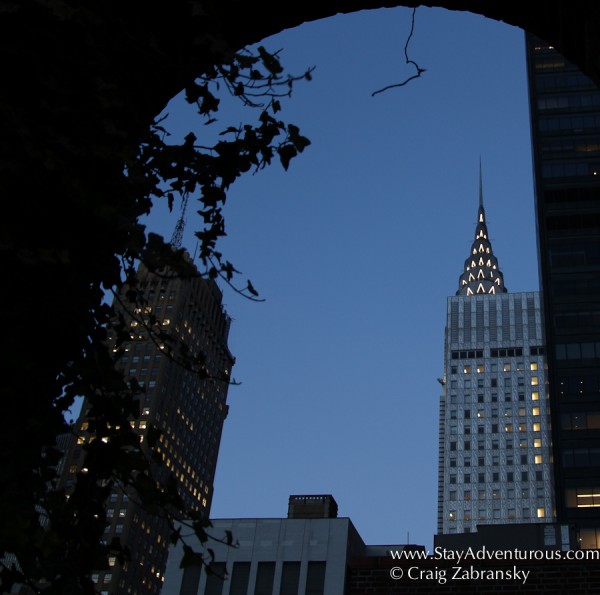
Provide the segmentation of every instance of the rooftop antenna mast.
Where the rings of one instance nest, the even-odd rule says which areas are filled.
[[[177,249],[181,248],[181,247],[186,220],[185,218],[188,200],[188,194],[186,191],[183,196],[180,216],[175,226],[173,234],[170,243],[172,247]]]

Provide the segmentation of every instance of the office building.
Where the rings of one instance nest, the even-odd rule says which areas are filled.
[[[578,526],[582,548],[600,548],[600,93],[592,81],[545,42],[527,33],[526,42],[540,270],[543,299],[551,407],[557,516],[559,521]]]
[[[165,480],[167,470],[177,479],[180,495],[187,509],[202,512],[208,516],[213,494],[213,483],[222,429],[228,408],[226,401],[230,374],[234,360],[227,346],[230,319],[222,307],[220,291],[214,281],[195,276],[186,280],[152,273],[141,264],[137,273],[138,287],[143,296],[142,304],[132,313],[117,301],[115,307],[124,317],[129,326],[131,339],[117,365],[126,378],[135,378],[144,389],[140,404],[140,417],[131,422],[142,438],[150,425],[157,427],[162,433],[154,449],[164,462],[163,471],[157,470],[157,478]],[[105,535],[106,542],[117,536],[130,551],[132,559],[122,566],[114,559],[109,559],[110,569],[93,574],[99,594],[159,593],[163,582],[170,532],[164,520],[144,512],[127,491],[119,487],[110,494],[107,504],[108,525]],[[152,336],[140,321],[151,316],[155,317],[157,324],[186,346],[184,352],[202,361],[203,373],[178,363],[177,358],[168,356],[166,346]],[[68,489],[84,466],[83,445],[87,438],[87,402],[83,403],[81,416],[76,425],[77,443],[72,443],[67,456],[64,485]]]
[[[238,546],[234,547],[216,541],[206,544],[214,551],[215,559],[211,566],[212,574],[208,574],[199,566],[179,567],[183,552],[181,545],[177,546],[169,556],[163,595],[345,595],[351,570],[356,559],[360,566],[365,560],[390,558],[390,551],[400,552],[408,548],[425,554],[425,547],[397,545],[385,546],[370,546],[365,544],[350,519],[337,517],[337,504],[331,495],[290,495],[287,518],[213,519],[212,534],[221,539],[229,530]]]
[[[445,341],[443,389],[440,404],[438,495],[438,534],[465,533],[475,531],[478,525],[553,521],[551,457],[545,379],[542,319],[539,292],[508,293],[488,236],[480,177],[479,205],[474,240],[460,276],[456,295],[448,298]]]

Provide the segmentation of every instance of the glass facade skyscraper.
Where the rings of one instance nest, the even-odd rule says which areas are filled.
[[[547,43],[527,33],[526,41],[541,285],[543,294],[552,423],[557,516],[559,521],[576,526],[582,548],[600,548],[600,93],[595,84]]]

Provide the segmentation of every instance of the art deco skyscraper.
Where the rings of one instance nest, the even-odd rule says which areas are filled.
[[[143,312],[131,313],[117,303],[115,307],[129,325],[131,340],[125,347],[125,355],[117,364],[127,378],[135,378],[144,389],[140,407],[140,418],[131,422],[142,437],[152,424],[162,433],[155,449],[178,483],[179,492],[188,510],[203,511],[208,517],[213,493],[213,483],[223,424],[228,410],[226,402],[230,374],[234,361],[227,345],[230,320],[221,304],[222,295],[214,281],[196,277],[190,279],[170,278],[152,273],[142,265],[137,272],[138,287],[143,295]],[[107,506],[108,525],[105,535],[106,542],[117,536],[131,551],[131,560],[122,567],[113,559],[109,560],[110,568],[92,576],[101,594],[146,593],[159,593],[162,585],[169,541],[169,530],[164,520],[146,513],[121,489],[115,489],[110,495]],[[137,320],[141,316],[153,315],[161,327],[186,345],[187,352],[201,356],[206,372],[204,377],[167,356],[163,346]],[[83,445],[87,439],[86,402],[74,431],[79,437],[68,453],[64,479],[67,490],[84,464]]]
[[[553,521],[551,458],[542,338],[542,318],[539,293],[508,293],[488,235],[480,177],[479,205],[474,239],[455,296],[448,297],[443,388],[440,406],[438,516],[438,534],[474,532],[478,524]]]

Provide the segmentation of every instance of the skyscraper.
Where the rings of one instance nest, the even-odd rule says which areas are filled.
[[[526,38],[540,271],[544,310],[551,407],[557,515],[559,521],[578,526],[582,548],[600,548],[600,92],[591,80],[566,60],[547,43],[528,33]]]
[[[179,492],[187,509],[201,511],[208,515],[213,494],[213,483],[222,429],[228,408],[226,401],[230,374],[234,359],[227,346],[230,319],[221,305],[222,295],[215,282],[197,276],[187,279],[154,274],[141,264],[137,273],[138,288],[143,296],[143,305],[131,313],[117,301],[114,308],[122,314],[129,327],[131,341],[125,345],[125,355],[116,363],[126,377],[135,378],[144,389],[141,401],[139,419],[131,422],[142,438],[151,425],[160,429],[161,435],[155,450],[178,482]],[[108,525],[105,535],[106,542],[117,536],[131,551],[131,560],[121,567],[114,558],[109,560],[110,568],[93,576],[98,592],[105,594],[136,593],[158,593],[162,585],[169,541],[169,530],[165,520],[144,512],[127,491],[120,488],[111,493],[107,506]],[[204,375],[167,356],[165,347],[139,321],[150,316],[184,346],[186,352],[203,362]],[[65,472],[65,484],[68,488],[84,465],[83,445],[87,439],[87,402],[83,403],[81,416],[76,425],[77,442],[70,445]]]
[[[456,295],[448,298],[445,344],[443,389],[440,405],[438,516],[438,534],[467,533],[475,530],[478,524],[545,522],[553,520],[552,481],[542,331],[542,319],[539,293],[508,293],[488,236],[480,177],[479,205],[474,239],[462,273]]]

